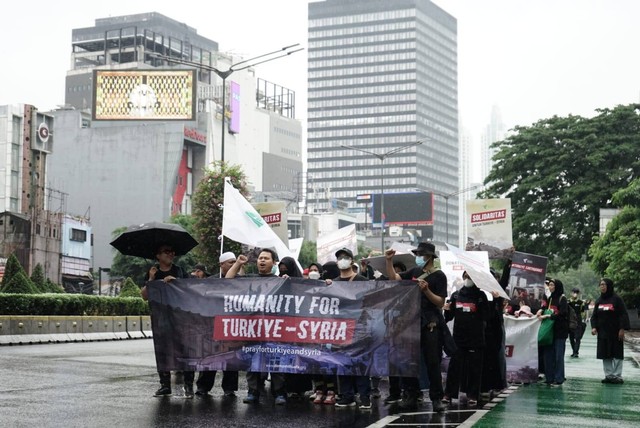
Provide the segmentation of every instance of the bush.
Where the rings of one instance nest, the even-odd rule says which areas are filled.
[[[59,284],[57,284],[51,281],[51,280],[47,278],[45,282],[45,292],[48,293],[55,293],[59,294],[61,293],[65,293],[65,291],[63,287]]]
[[[136,284],[134,282],[130,277],[127,277],[124,282],[119,293],[119,297],[128,297],[141,298],[141,292],[140,287]]]
[[[3,288],[2,292],[6,293],[21,294],[35,294],[39,292],[27,276],[22,272],[17,273],[13,277]]]
[[[39,262],[34,268],[31,277],[31,281],[34,286],[38,292],[44,293],[48,292],[44,272],[42,265]]]
[[[4,289],[13,278],[13,277],[19,273],[21,273],[26,277],[27,275],[22,266],[13,252],[9,257],[6,263],[3,277],[2,282],[2,289]]]
[[[7,294],[0,293],[0,315],[29,315],[38,316],[42,315],[59,316],[67,315],[72,316],[92,315],[102,316],[150,315],[148,303],[139,297],[120,297],[96,296],[77,294]]]

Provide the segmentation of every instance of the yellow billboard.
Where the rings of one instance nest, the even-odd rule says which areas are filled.
[[[93,120],[195,120],[196,80],[195,70],[152,70],[120,71],[94,70],[93,77]]]

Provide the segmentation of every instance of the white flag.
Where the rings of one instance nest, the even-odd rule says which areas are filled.
[[[270,248],[275,250],[280,259],[287,256],[295,258],[293,254],[253,207],[242,195],[238,190],[233,187],[229,181],[225,180],[224,194],[223,213],[222,234],[230,239],[251,246],[261,248]]]

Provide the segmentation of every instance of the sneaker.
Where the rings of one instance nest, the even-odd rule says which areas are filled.
[[[451,402],[451,398],[447,395],[446,395],[442,398],[442,402],[446,404],[452,403]]]
[[[316,404],[322,404],[325,400],[326,397],[325,396],[322,390],[316,390],[315,394],[313,398],[313,403]]]
[[[331,405],[335,405],[336,403],[336,399],[334,391],[328,390],[325,398],[323,404]]]
[[[243,402],[249,404],[258,403],[259,401],[259,395],[252,393],[248,393],[246,397],[243,400]]]
[[[371,391],[371,398],[377,399],[381,397],[381,393],[379,389],[380,388],[372,388]]]
[[[390,395],[384,399],[384,404],[394,404],[400,402],[402,398],[398,395]]]
[[[371,401],[369,397],[361,397],[359,407],[360,409],[367,410],[371,409],[372,407]]]
[[[550,383],[549,386],[554,388],[557,387],[561,387],[562,385],[562,383],[556,382],[552,382],[554,383]]]
[[[423,402],[424,400],[424,393],[422,390],[418,392],[417,401],[419,402]]]
[[[223,397],[234,397],[236,396],[235,391],[229,390],[225,390],[223,395],[225,396]]]
[[[616,384],[622,384],[624,383],[623,378],[615,376],[617,377],[612,377],[609,382],[609,383]]]
[[[170,387],[166,386],[161,386],[154,394],[154,396],[157,397],[170,396],[172,395],[172,391]]]
[[[471,399],[470,397],[467,402],[468,407],[476,407],[478,403],[479,402],[475,399]]]
[[[353,397],[350,398],[344,397],[336,401],[335,404],[336,407],[352,407],[356,405],[356,403]]]
[[[605,384],[608,383],[612,383],[610,378],[609,377],[605,377],[605,378],[601,380],[601,383]]]
[[[191,384],[185,384],[184,387],[184,394],[185,398],[193,398],[194,396],[193,385]]]
[[[287,403],[287,399],[285,395],[278,395],[275,399],[275,404],[278,405],[284,405]]]

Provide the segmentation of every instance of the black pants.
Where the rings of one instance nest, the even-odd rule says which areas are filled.
[[[212,390],[215,381],[216,371],[204,371],[200,372],[196,383],[198,391],[208,392]],[[238,371],[223,371],[222,388],[224,392],[231,391],[238,391]]]
[[[171,371],[158,371],[161,386],[171,388]],[[195,375],[194,371],[183,371],[184,384],[193,384]]]
[[[572,350],[572,355],[578,355],[580,347],[582,337],[586,327],[586,324],[580,323],[576,329],[572,331],[569,331],[569,337]]]
[[[247,372],[246,375],[249,393],[258,396],[260,395],[260,391],[262,388],[262,372]],[[271,389],[273,394],[277,396],[286,394],[285,385],[285,379],[283,373],[271,373]]]
[[[458,398],[459,391],[466,392],[468,398],[477,400],[479,396],[483,362],[484,348],[468,348],[458,347],[456,354],[451,358],[448,369],[445,393],[451,398]]]
[[[338,376],[338,381],[340,393],[340,396],[351,400],[354,398],[356,391],[360,394],[361,399],[365,397],[369,398],[371,389],[370,380],[368,376]]]
[[[437,326],[431,329],[427,327],[423,327],[421,331],[421,339],[420,344],[422,353],[426,364],[427,374],[429,381],[429,394],[431,401],[435,402],[442,399],[444,394],[443,390],[441,369],[442,349],[442,343],[441,334]],[[417,396],[420,388],[418,378],[403,378],[403,384],[408,396]]]

